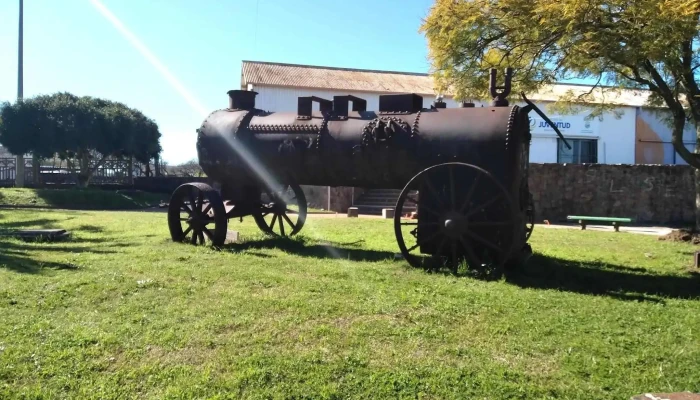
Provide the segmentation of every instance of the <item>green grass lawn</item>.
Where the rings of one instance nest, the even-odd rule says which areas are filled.
[[[251,220],[231,224],[248,241],[219,251],[170,242],[164,213],[128,212],[1,210],[0,228],[63,227],[75,233],[71,243],[27,243],[11,239],[0,239],[0,398],[82,398],[359,398],[625,399],[644,392],[700,391],[700,280],[689,268],[695,247],[635,234],[537,228],[531,241],[536,254],[525,269],[496,282],[417,271],[394,257],[397,250],[390,221],[378,219],[309,219],[301,237],[292,241],[264,240]]]

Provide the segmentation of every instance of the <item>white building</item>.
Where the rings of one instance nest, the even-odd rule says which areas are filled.
[[[540,93],[528,94],[529,98],[552,119],[572,145],[572,150],[566,148],[551,128],[536,113],[531,113],[531,131],[533,135],[530,160],[534,163],[558,163],[653,164],[686,164],[673,149],[671,142],[671,129],[665,124],[661,115],[645,106],[649,92],[625,90],[613,95],[596,90],[592,92],[593,102],[603,102],[616,105],[617,109],[598,118],[589,119],[586,110],[570,115],[556,115],[548,112],[546,106],[569,91],[579,94],[589,92],[592,88],[584,85],[556,84]],[[432,79],[428,74],[365,70],[262,62],[242,61],[241,88],[258,92],[256,107],[269,111],[296,111],[298,96],[316,96],[332,100],[333,96],[350,94],[367,100],[367,110],[378,110],[379,94],[413,93],[423,96],[426,108],[436,99]],[[693,152],[695,141],[695,128],[688,125],[684,138],[687,147]],[[443,100],[450,107],[457,107],[458,103],[447,94]],[[477,107],[487,104],[476,102]]]

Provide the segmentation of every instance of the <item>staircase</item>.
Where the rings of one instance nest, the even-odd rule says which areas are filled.
[[[393,189],[373,189],[365,192],[355,201],[353,206],[358,208],[359,214],[372,215],[381,215],[384,208],[395,208],[399,195],[400,197],[401,190]],[[403,211],[404,215],[410,212],[416,211],[415,204],[409,201],[404,201]],[[416,198],[416,193],[413,193],[411,197]]]

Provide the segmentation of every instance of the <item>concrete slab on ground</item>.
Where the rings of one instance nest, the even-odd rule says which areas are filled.
[[[673,231],[673,228],[663,227],[635,226],[622,226],[619,233],[631,233],[656,236],[663,236]],[[566,229],[581,230],[579,225],[575,224],[536,224],[535,230],[543,228],[548,229]],[[597,231],[601,231],[615,233],[613,227],[608,225],[587,225],[586,230]],[[347,218],[347,215],[338,213],[332,214],[308,214],[307,218]],[[358,218],[363,219],[382,219],[382,215],[377,215],[359,214]]]
[[[674,230],[672,228],[662,227],[636,226],[620,226],[620,233],[624,232],[657,236],[662,236],[668,234]],[[580,226],[575,224],[537,224],[535,229],[543,228],[556,229],[568,229],[581,230]],[[600,231],[604,231],[614,233],[614,228],[609,225],[587,225],[585,230]]]

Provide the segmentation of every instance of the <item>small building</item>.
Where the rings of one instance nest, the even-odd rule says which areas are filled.
[[[621,90],[614,93],[604,93],[587,85],[567,84],[554,84],[538,93],[528,94],[529,98],[549,116],[573,146],[569,150],[561,141],[550,126],[535,114],[531,113],[531,128],[532,136],[530,161],[534,163],[590,163],[613,164],[686,164],[675,152],[671,143],[671,129],[665,121],[668,115],[667,110],[645,107],[649,92],[640,90]],[[369,110],[378,110],[379,94],[414,93],[423,97],[426,107],[436,99],[432,78],[427,74],[329,67],[250,61],[242,61],[241,89],[259,92],[256,102],[257,107],[269,111],[296,111],[298,96],[316,96],[330,100],[334,96],[350,94],[365,99]],[[591,93],[592,101],[615,105],[615,109],[595,118],[588,118],[590,111],[584,107],[575,114],[560,115],[549,113],[545,107],[570,91],[577,94]],[[693,152],[695,144],[695,126],[688,126],[683,138],[687,148]],[[450,107],[458,107],[458,102],[448,94],[444,94],[443,101]],[[487,105],[488,101],[474,101],[477,107]]]

